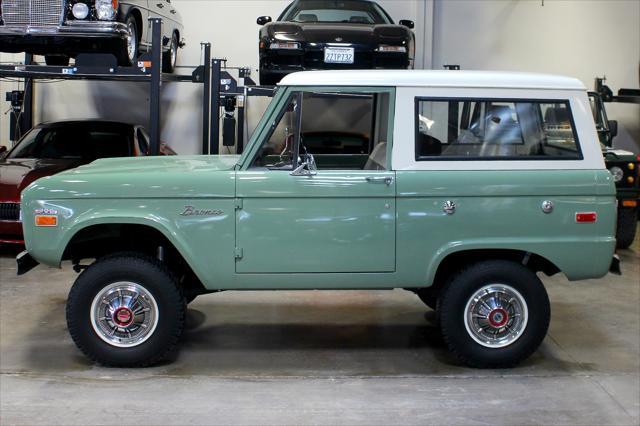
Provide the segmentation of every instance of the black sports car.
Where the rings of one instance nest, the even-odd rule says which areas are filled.
[[[414,23],[408,20],[402,20],[396,26],[386,11],[373,1],[359,0],[296,0],[287,7],[275,23],[269,16],[260,16],[256,22],[264,27],[260,30],[259,40],[260,68],[260,82],[264,85],[274,85],[287,73],[305,70],[334,69],[400,69],[413,68],[415,46]]]

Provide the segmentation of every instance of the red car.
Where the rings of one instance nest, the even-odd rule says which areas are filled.
[[[149,138],[145,129],[141,126],[115,122],[87,120],[45,123],[34,127],[8,152],[0,153],[0,244],[23,244],[22,224],[20,218],[20,195],[23,189],[37,179],[48,176],[89,163],[100,158],[136,156],[145,156],[149,151]],[[172,149],[162,144],[160,149],[161,155],[176,155]]]

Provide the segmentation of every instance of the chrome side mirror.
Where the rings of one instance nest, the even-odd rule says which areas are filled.
[[[304,159],[290,174],[292,176],[315,176],[317,173],[317,168],[314,157],[310,154],[305,154]]]

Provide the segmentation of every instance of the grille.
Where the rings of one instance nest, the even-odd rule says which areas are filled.
[[[11,221],[19,221],[20,217],[20,203],[0,203],[0,220]]]
[[[37,26],[44,27],[61,25],[62,13],[64,5],[64,0],[1,0],[1,6],[2,16],[5,25]]]

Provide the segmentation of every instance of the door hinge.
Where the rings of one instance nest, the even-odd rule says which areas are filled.
[[[236,247],[235,250],[235,259],[237,259],[238,260],[243,258],[243,249],[241,248]]]
[[[236,210],[240,210],[243,209],[243,199],[239,198],[235,199],[235,208]]]

